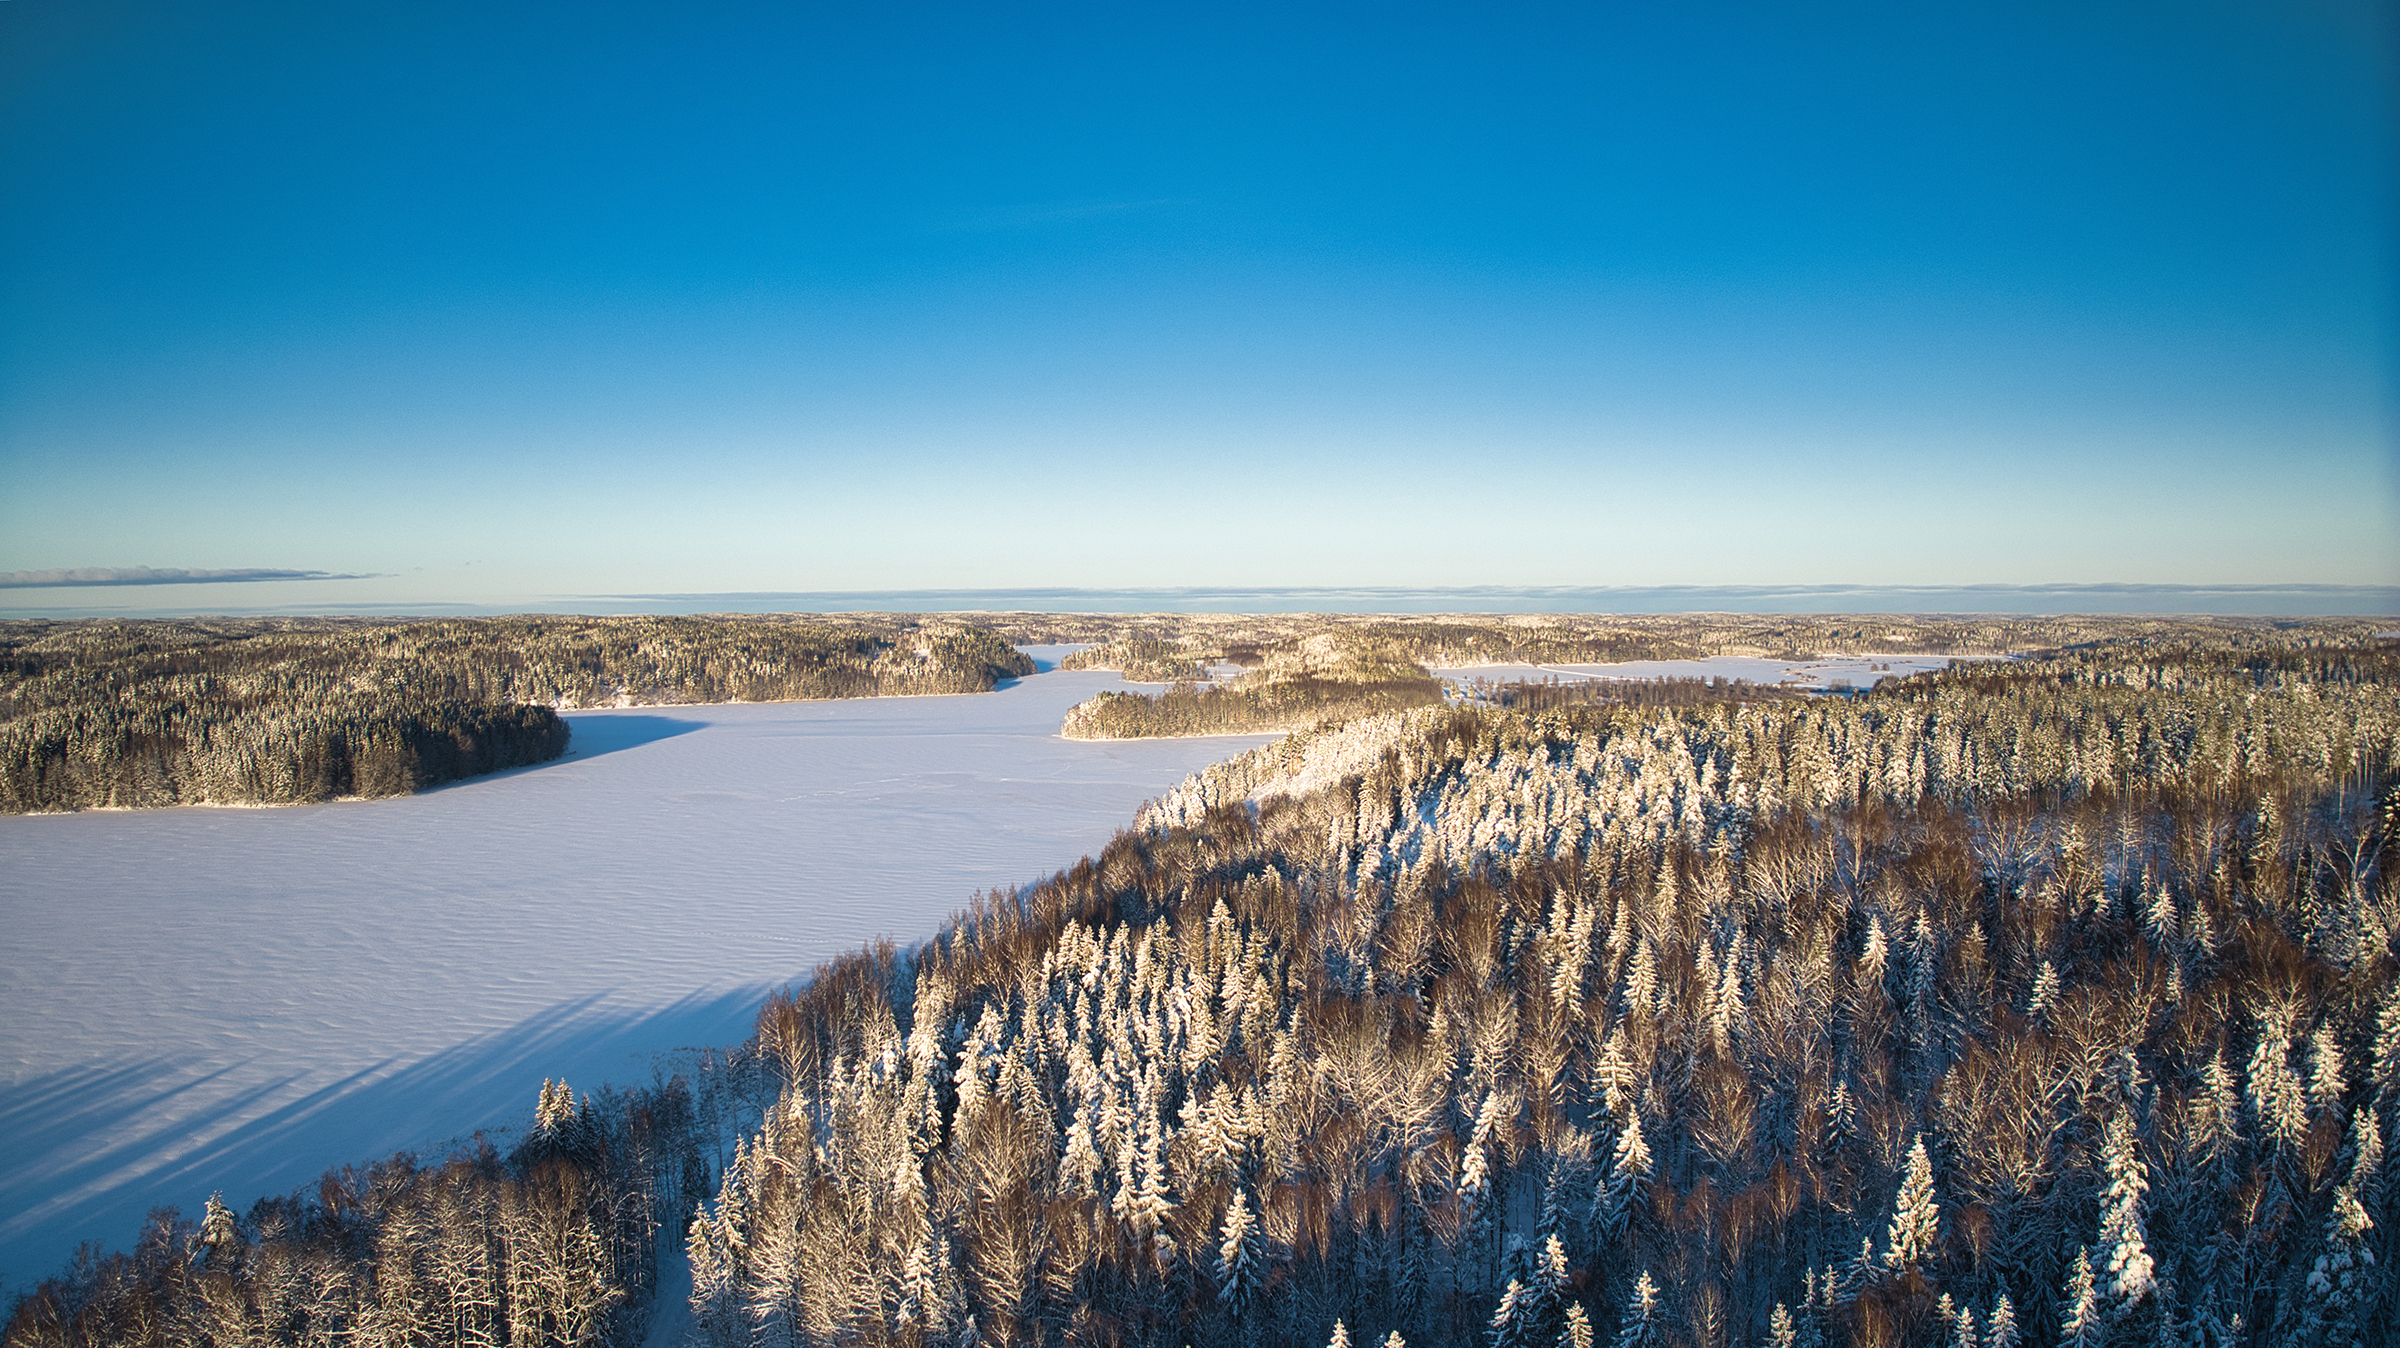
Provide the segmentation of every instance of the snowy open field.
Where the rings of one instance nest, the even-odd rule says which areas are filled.
[[[1946,668],[1954,662],[1952,656],[1846,655],[1807,661],[1776,660],[1762,657],[1720,656],[1694,660],[1633,661],[1608,664],[1500,664],[1442,667],[1431,671],[1440,679],[1463,685],[1480,678],[1492,682],[1594,679],[1716,678],[1821,689],[1840,681],[1862,689],[1881,679]]]
[[[761,992],[884,933],[906,942],[928,935],[977,890],[1034,880],[1093,850],[1150,798],[1193,771],[1269,737],[1069,743],[1055,733],[1068,706],[1123,681],[1106,672],[1045,672],[988,695],[576,712],[570,758],[395,800],[270,809],[205,808],[0,818],[0,1277],[11,1292],[57,1267],[81,1239],[128,1244],[146,1207],[167,1202],[194,1213],[215,1188],[238,1206],[311,1179],[328,1166],[427,1145],[525,1115],[542,1078],[563,1074],[580,1087],[647,1077],[656,1051],[743,1039]]]

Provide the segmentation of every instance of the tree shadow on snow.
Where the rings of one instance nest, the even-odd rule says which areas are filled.
[[[431,1159],[485,1130],[503,1150],[526,1122],[543,1079],[564,1076],[582,1093],[609,1084],[643,1084],[672,1067],[677,1049],[737,1045],[749,1036],[766,987],[693,994],[670,1005],[641,1010],[606,1005],[610,992],[571,999],[412,1063],[386,1059],[282,1101],[306,1074],[287,1070],[234,1089],[197,1110],[183,1103],[221,1081],[232,1069],[198,1072],[165,1058],[100,1064],[45,1074],[7,1089],[0,1108],[0,1284],[21,1289],[60,1269],[78,1242],[89,1239],[117,1249],[132,1245],[144,1212],[168,1204],[194,1215],[213,1191],[242,1211],[259,1197],[293,1191],[335,1166],[378,1160],[405,1149]]]
[[[571,733],[567,752],[557,762],[587,759],[694,732],[705,728],[705,722],[658,715],[612,715],[568,716]]]

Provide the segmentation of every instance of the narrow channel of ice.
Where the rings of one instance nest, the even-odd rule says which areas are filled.
[[[277,809],[187,809],[0,818],[0,1295],[28,1288],[86,1238],[125,1246],[153,1203],[194,1211],[217,1189],[238,1206],[307,1181],[326,1168],[503,1124],[526,1112],[543,1077],[565,1075],[580,1088],[646,1076],[655,1051],[744,1038],[760,994],[882,934],[907,943],[929,934],[979,890],[1028,882],[1085,855],[1183,775],[1270,738],[1069,742],[1055,733],[1066,708],[1123,680],[1096,671],[1041,673],[990,695],[576,712],[570,758],[401,799]]]

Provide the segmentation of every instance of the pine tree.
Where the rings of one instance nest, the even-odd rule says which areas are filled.
[[[2400,1090],[2400,980],[2396,980],[2387,988],[2378,1011],[2370,1075],[2379,1102],[2390,1101]]]
[[[2308,1301],[2300,1342],[2328,1344],[2333,1348],[2346,1348],[2364,1342],[2364,1327],[2358,1322],[2369,1288],[2378,1278],[2375,1256],[2365,1240],[2374,1223],[2358,1199],[2354,1184],[2345,1183],[2337,1192],[2325,1225],[2324,1250],[2314,1262],[2306,1282]]]
[[[2345,1064],[2338,1040],[2331,1026],[2322,1026],[2314,1032],[2311,1041],[2311,1074],[2307,1092],[2311,1108],[2321,1111],[2340,1102],[2346,1090]]]
[[[2095,1348],[2102,1340],[2101,1309],[2088,1248],[2078,1248],[2070,1263],[2061,1303],[2061,1344],[2081,1348]]]
[[[2027,1015],[2039,1022],[2056,1002],[2061,992],[2061,978],[2053,962],[2045,958],[2039,967],[2034,986],[2027,1008]]]
[[[1337,1318],[1327,1348],[1351,1348],[1351,1340],[1344,1322]]]
[[[2193,1112],[2192,1143],[2194,1154],[2203,1161],[2213,1161],[2227,1154],[2240,1137],[2240,1097],[2233,1073],[2225,1066],[2221,1044],[2202,1070],[2200,1087]]]
[[[1221,1228],[1217,1267],[1219,1297],[1229,1316],[1246,1336],[1255,1338],[1257,1300],[1264,1273],[1264,1251],[1263,1238],[1244,1191],[1237,1189],[1228,1205]]]
[[[1643,1135],[1639,1111],[1628,1114],[1626,1125],[1618,1138],[1608,1180],[1600,1194],[1596,1225],[1603,1243],[1614,1241],[1625,1234],[1639,1185],[1651,1175],[1653,1167],[1651,1155]]]
[[[1626,1055],[1624,1026],[1621,1020],[1610,1032],[1604,1043],[1601,1056],[1595,1068],[1595,1076],[1601,1087],[1603,1106],[1610,1120],[1623,1122],[1631,1119],[1635,1076]]]
[[[1871,986],[1880,983],[1885,973],[1888,961],[1888,946],[1880,917],[1871,917],[1858,967],[1862,984]]]
[[[1940,1295],[1937,1305],[1937,1316],[1951,1326],[1951,1348],[1979,1348],[1979,1339],[1976,1331],[1975,1318],[1971,1308],[1956,1303],[1947,1291]]]
[[[1875,1256],[1873,1237],[1862,1236],[1858,1252],[1837,1271],[1829,1270],[1829,1283],[1833,1297],[1842,1302],[1851,1301],[1881,1278],[1882,1265]]]
[[[1614,1342],[1614,1348],[1654,1348],[1661,1340],[1661,1328],[1657,1322],[1659,1294],[1649,1270],[1645,1269],[1640,1275],[1628,1298],[1618,1336]]]
[[[2304,1095],[2297,1074],[2289,1067],[2288,1008],[2273,1008],[2263,1017],[2261,1032],[2250,1061],[2248,1086],[2252,1113],[2257,1122],[2261,1138],[2287,1154],[2295,1153],[2304,1143],[2308,1125]]]
[[[1938,1239],[1939,1207],[1935,1199],[1930,1162],[1922,1133],[1916,1136],[1909,1155],[1907,1172],[1895,1203],[1895,1209],[1889,1231],[1885,1265],[1895,1273],[1914,1268],[1933,1257]]]
[[[1491,1348],[1525,1348],[1536,1341],[1529,1339],[1527,1324],[1526,1290],[1512,1277],[1506,1284],[1490,1322],[1488,1340]]]
[[[1989,1315],[1984,1336],[1985,1348],[2018,1348],[2021,1342],[2012,1304],[2006,1292],[1997,1295]]]
[[[1567,1307],[1562,1331],[1557,1341],[1557,1348],[1593,1348],[1594,1332],[1589,1316],[1580,1303],[1572,1303]]]
[[[1792,1316],[1784,1304],[1778,1300],[1772,1307],[1769,1324],[1769,1339],[1774,1348],[1797,1348],[1798,1332]]]
[[[207,1265],[214,1267],[233,1262],[241,1252],[242,1238],[234,1213],[222,1202],[222,1193],[212,1193],[207,1201],[196,1240],[205,1249]]]
[[[2180,926],[2173,893],[2162,885],[2155,890],[2145,913],[2145,924],[2154,944],[2163,950],[2170,948]]]
[[[1825,1109],[1823,1148],[1829,1153],[1838,1153],[1843,1145],[1857,1134],[1857,1105],[1845,1079],[1837,1082]]]
[[[2105,1265],[2104,1291],[2113,1315],[2123,1316],[2150,1295],[2155,1282],[2155,1265],[2147,1249],[2141,1207],[2148,1188],[2147,1167],[2140,1155],[2129,1112],[2121,1108],[2111,1116],[2105,1128],[2102,1162],[2106,1178],[2102,1194],[2099,1245]]]

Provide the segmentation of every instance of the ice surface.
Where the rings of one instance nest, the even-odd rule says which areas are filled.
[[[743,1039],[761,993],[881,934],[907,942],[929,934],[979,890],[1038,879],[1094,849],[1182,776],[1272,737],[1070,742],[1055,734],[1066,708],[1123,680],[1092,671],[1042,673],[986,695],[576,712],[570,758],[401,799],[268,809],[201,808],[0,818],[0,1275],[12,1293],[58,1267],[80,1239],[127,1245],[153,1203],[196,1212],[213,1189],[237,1206],[300,1185],[330,1166],[439,1142],[526,1115],[542,1078],[564,1074],[580,1088],[647,1077],[657,1050]]]
[[[1866,687],[1881,679],[1949,667],[1954,658],[1943,656],[1869,654],[1829,656],[1807,661],[1776,660],[1763,657],[1718,656],[1692,660],[1655,660],[1597,664],[1494,664],[1448,667],[1432,670],[1439,678],[1464,685],[1478,678],[1496,682],[1592,679],[1718,678],[1823,689],[1838,680],[1847,680],[1851,686]]]

